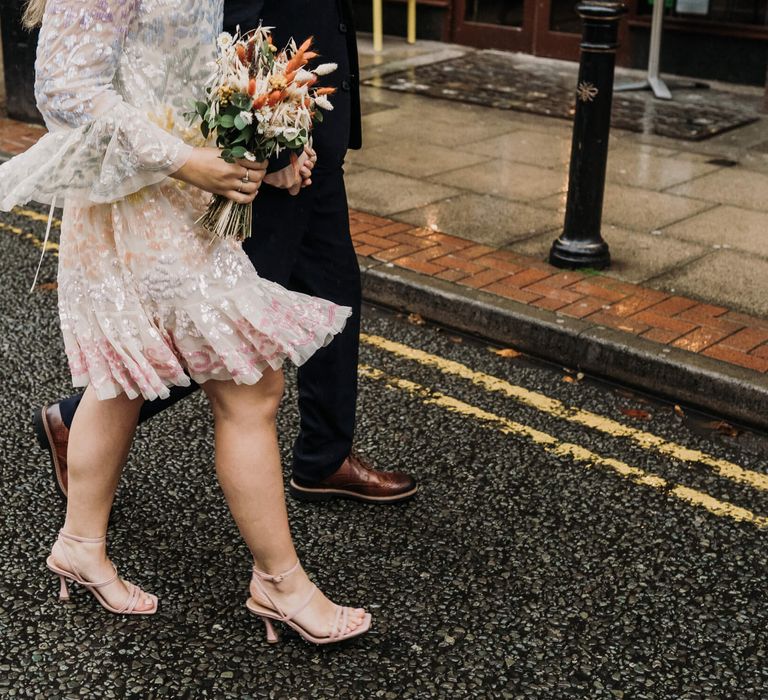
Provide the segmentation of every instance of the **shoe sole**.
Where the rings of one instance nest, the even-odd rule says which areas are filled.
[[[409,491],[391,496],[379,497],[362,495],[351,491],[340,489],[326,489],[308,488],[300,486],[292,479],[289,484],[289,493],[297,500],[308,502],[321,502],[336,499],[344,499],[376,504],[389,504],[400,503],[411,499],[418,493],[419,489],[418,485]]]
[[[44,415],[48,406],[46,405],[34,412],[32,418],[33,426],[36,438],[41,448],[47,451],[51,463],[53,479],[57,492],[65,502],[67,498],[66,492],[62,487],[60,480],[57,459],[54,454],[52,446],[52,439]]]
[[[252,606],[250,597],[245,606],[248,612],[252,615],[261,619],[265,618],[284,624],[295,631],[305,642],[318,646],[322,646],[334,644],[343,646],[348,642],[366,634],[370,631],[372,620],[370,613],[365,614],[368,622],[352,633],[337,639],[323,638],[317,638],[303,630],[294,622],[281,618],[273,612],[261,607],[254,603]],[[279,636],[273,641],[268,641],[269,644],[277,644],[280,640]]]

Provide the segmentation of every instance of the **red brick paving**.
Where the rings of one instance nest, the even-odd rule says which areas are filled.
[[[722,307],[598,275],[559,270],[536,260],[423,228],[399,229],[397,234],[381,234],[392,223],[378,216],[378,226],[357,234],[364,224],[371,225],[370,215],[350,210],[354,241],[359,253],[390,262],[396,266],[428,274],[533,306],[620,330],[663,345],[681,348],[763,373],[768,373],[768,321]]]
[[[537,260],[487,246],[427,228],[418,227],[350,209],[351,232],[358,254],[483,291],[567,316],[618,329],[660,344],[681,348],[762,373],[768,373],[768,320],[754,317],[722,307],[598,275],[562,271]],[[22,152],[45,132],[41,127],[0,118],[0,151],[11,154]]]
[[[25,150],[36,142],[42,135],[46,133],[44,127],[24,123],[4,118],[0,118],[0,151],[11,154],[16,154]]]

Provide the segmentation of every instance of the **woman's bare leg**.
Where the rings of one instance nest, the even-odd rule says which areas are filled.
[[[90,386],[86,390],[76,412],[70,431],[67,456],[69,472],[67,511],[63,531],[71,535],[88,538],[97,538],[105,535],[116,488],[133,439],[142,399],[130,400],[124,393],[113,399],[99,401]],[[53,553],[55,561],[67,569],[68,561],[61,547],[66,548],[66,555],[88,582],[107,581],[114,573],[112,565],[107,556],[105,544],[81,543],[67,540],[54,544]],[[121,607],[130,593],[120,580],[99,590],[113,607]],[[147,598],[137,605],[136,610],[150,609],[154,603]]]
[[[298,559],[290,534],[285,500],[282,470],[276,432],[276,417],[283,390],[282,373],[268,370],[255,386],[237,385],[231,381],[210,381],[202,385],[211,402],[215,419],[216,468],[218,478],[234,519],[253,556],[255,568],[272,575],[288,571]],[[294,619],[297,623],[316,636],[328,636],[333,625],[336,608],[324,595],[317,593],[307,608]],[[264,583],[270,594],[288,614],[303,602],[311,584],[302,569],[286,578],[280,584]],[[350,616],[349,630],[356,628],[363,621],[364,611],[358,610]],[[266,599],[257,601],[271,607]],[[256,597],[257,591],[252,587],[251,593]]]

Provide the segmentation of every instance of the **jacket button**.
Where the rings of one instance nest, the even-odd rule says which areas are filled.
[[[347,31],[347,27],[346,23],[343,23],[343,22],[339,24],[339,31],[342,33],[346,33]]]
[[[345,91],[350,91],[351,89],[351,82],[345,79],[341,83],[341,88]]]

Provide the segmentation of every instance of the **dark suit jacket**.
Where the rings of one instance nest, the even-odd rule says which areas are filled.
[[[351,0],[224,0],[224,29],[233,33],[238,25],[243,33],[254,28],[261,22],[266,26],[274,27],[273,37],[277,47],[284,46],[292,36],[299,44],[310,35],[314,36],[314,49],[320,53],[322,62],[336,62],[339,67],[337,71],[322,79],[322,85],[337,87],[339,91],[331,98],[335,108],[315,130],[313,140],[320,162],[325,161],[328,165],[341,164],[345,150],[361,148],[361,115],[359,85],[359,68],[354,20]]]

